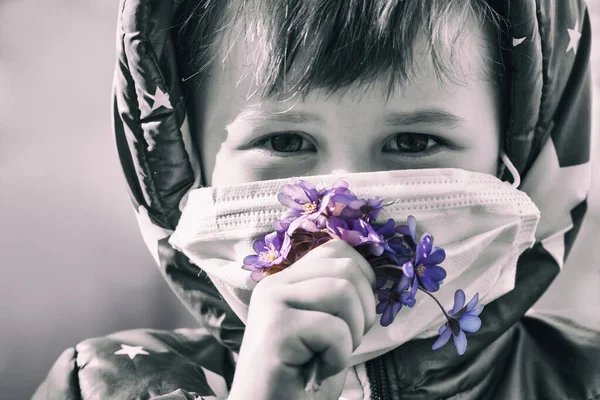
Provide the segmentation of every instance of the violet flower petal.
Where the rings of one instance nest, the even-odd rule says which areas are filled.
[[[395,232],[394,228],[395,222],[394,220],[390,218],[385,224],[375,229],[378,234],[382,237],[386,239],[390,239],[394,236]],[[397,238],[395,239],[399,239],[401,238]]]
[[[469,301],[466,307],[466,311],[471,311],[477,304],[479,300],[479,295],[477,292],[474,297]]]
[[[272,244],[276,249],[280,248],[282,243],[278,232],[275,231],[265,235],[265,243],[266,247],[268,247]]]
[[[409,260],[402,265],[402,270],[405,275],[410,278],[412,278],[414,275],[414,266],[412,262],[412,261]]]
[[[480,306],[470,311],[469,310],[469,315],[475,316],[479,316],[483,310],[484,309],[484,305],[480,305]]]
[[[260,270],[262,271],[253,271],[250,276],[253,281],[258,282],[267,276],[264,272],[264,271]]]
[[[297,184],[303,189],[308,198],[308,202],[310,202],[314,201],[318,198],[318,194],[316,188],[310,183],[306,181],[301,181]]]
[[[395,228],[395,231],[400,234],[406,236],[411,236],[410,229],[408,226],[409,225],[400,225]]]
[[[278,194],[278,199],[280,203],[287,207],[297,210],[302,211],[304,210],[303,205],[302,205],[291,198],[281,193]]]
[[[253,247],[254,251],[258,254],[265,250],[266,244],[264,238],[256,240],[253,243]]]
[[[304,185],[305,186],[303,181],[296,184],[291,184],[285,185],[282,189],[281,193],[282,193],[293,200],[300,204],[305,203],[310,203],[316,199],[316,190],[315,195],[312,199],[308,196],[307,190],[306,192]]]
[[[327,219],[326,225],[329,232],[339,237],[341,234],[339,230],[339,228],[349,229],[349,228],[346,222],[340,218],[332,216]]]
[[[476,316],[466,315],[465,315],[459,319],[459,323],[461,330],[471,333],[477,332],[480,328],[482,323],[480,318]]]
[[[432,346],[432,350],[437,350],[446,345],[450,338],[451,334],[449,327],[443,326],[441,327],[444,328],[444,329],[442,333],[440,333],[440,337],[436,340]]]
[[[402,304],[399,302],[394,302],[391,306],[388,302],[388,307],[386,307],[382,315],[381,320],[380,322],[381,326],[389,326],[393,321],[395,317],[402,307]]]
[[[467,345],[467,339],[465,333],[461,330],[458,335],[459,336],[453,336],[454,343],[458,354],[461,355],[465,353]]]
[[[341,239],[345,241],[351,245],[351,246],[355,247],[363,243],[363,236],[361,236],[359,232],[352,230],[347,230],[341,227],[337,229],[340,231],[341,235]]]
[[[395,290],[398,292],[402,292],[408,289],[411,284],[412,281],[413,280],[408,277],[409,276],[403,275],[398,282]]]
[[[452,310],[450,311],[450,315],[452,315],[456,313],[464,306],[466,298],[465,295],[464,291],[460,289],[459,289],[455,292],[454,301],[454,306]]]
[[[432,279],[429,275],[425,274],[425,275],[419,277],[419,281],[422,286],[428,291],[431,292],[435,292],[439,290],[440,285],[438,281]]]
[[[409,307],[413,307],[416,303],[416,299],[415,299],[413,294],[409,292],[404,292],[406,293],[402,293],[401,296],[402,303]]]
[[[436,251],[433,251],[427,256],[426,261],[427,265],[436,265],[441,263],[445,260],[446,256],[445,250],[441,249],[440,249]]]
[[[426,270],[425,275],[429,277],[431,279],[436,281],[440,281],[446,278],[446,273],[445,269],[439,266],[435,265],[431,266],[426,267]]]
[[[246,266],[255,265],[260,265],[261,263],[258,255],[248,255],[250,256],[246,256],[243,261],[244,267]]]
[[[417,243],[416,236],[416,220],[414,216],[410,215],[407,219],[407,223],[409,228],[409,233],[415,244]]]
[[[427,234],[423,234],[417,246],[416,250],[415,265],[418,265],[425,261],[431,252],[433,241],[431,235]]]
[[[305,220],[307,220],[307,216],[304,215],[291,222],[287,230],[287,234],[290,236],[302,225]]]
[[[447,323],[446,323],[442,325],[441,325],[439,329],[438,330],[438,334],[441,335],[442,335],[443,332],[447,329],[449,329],[449,327]]]

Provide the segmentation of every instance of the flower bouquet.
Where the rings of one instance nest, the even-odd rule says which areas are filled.
[[[446,258],[445,249],[434,245],[434,237],[427,232],[417,239],[417,222],[414,216],[408,216],[405,224],[399,225],[391,218],[381,223],[376,220],[383,209],[394,202],[384,203],[384,197],[360,199],[350,190],[346,181],[338,180],[330,188],[317,190],[310,182],[300,180],[296,183],[284,185],[277,199],[289,209],[274,225],[274,231],[266,234],[253,243],[255,254],[245,257],[242,268],[251,272],[251,278],[257,282],[267,276],[288,268],[313,249],[333,239],[342,239],[352,246],[371,264],[377,279],[375,291],[378,301],[376,313],[381,314],[380,325],[389,326],[404,306],[413,307],[416,303],[416,294],[419,290],[432,298],[439,306],[447,321],[439,330],[439,338],[432,344],[432,349],[437,350],[446,344],[452,335],[458,355],[466,351],[467,340],[464,332],[476,332],[482,324],[479,317],[484,305],[478,305],[478,293],[466,304],[465,293],[460,289],[455,292],[454,307],[446,312],[432,293],[438,291],[446,275],[445,269],[440,265]]]

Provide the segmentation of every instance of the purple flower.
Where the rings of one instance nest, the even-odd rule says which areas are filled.
[[[417,282],[413,279],[408,278],[405,274],[398,282],[395,288],[377,290],[378,298],[379,302],[376,307],[376,314],[382,314],[380,322],[381,326],[387,326],[391,324],[397,314],[403,306],[413,307],[416,302],[415,298],[417,287]],[[384,279],[379,279],[377,285],[380,288],[385,284]]]
[[[378,234],[383,238],[387,240],[392,238],[396,235],[395,228],[395,222],[394,220],[390,218],[385,224],[372,224],[373,227]]]
[[[386,248],[385,240],[379,235],[369,223],[361,219],[352,219],[348,221],[337,217],[329,217],[327,221],[327,227],[331,235],[345,241],[354,247],[364,245],[368,245],[371,253],[376,256],[380,256]]]
[[[384,240],[384,249],[390,256],[396,265],[401,265],[410,260],[413,253],[407,243],[402,237],[396,236],[395,222],[393,219],[389,219],[384,225],[376,224],[372,225],[374,229]]]
[[[407,219],[407,225],[401,225],[396,228],[396,232],[400,233],[400,234],[404,235],[404,239],[407,240],[409,246],[414,250],[417,244],[416,233],[416,220],[414,216],[410,215]]]
[[[318,195],[322,198],[326,196],[327,195],[331,195],[349,193],[353,193],[347,188],[349,187],[348,182],[342,179],[338,179],[340,180],[335,181],[330,188],[325,189],[321,189],[318,193]]]
[[[279,232],[287,232],[290,236],[297,230],[301,228],[309,232],[317,232],[326,228],[326,224],[327,218],[323,215],[319,215],[313,220],[307,218],[296,210],[290,210],[282,216],[280,220],[276,221],[273,225],[274,229]],[[293,223],[294,225],[290,230],[290,227]]]
[[[253,247],[256,254],[245,257],[243,261],[243,269],[252,271],[251,278],[257,282],[269,274],[271,268],[278,266],[284,262],[291,248],[290,237],[285,233],[276,231],[266,235],[262,238],[253,242]]]
[[[424,234],[416,248],[416,253],[414,263],[414,272],[421,286],[430,292],[434,292],[439,290],[440,282],[446,277],[446,273],[445,269],[436,264],[443,262],[446,256],[444,249],[434,246],[432,236],[428,234]]]
[[[302,180],[294,184],[285,185],[282,190],[278,195],[278,200],[284,205],[290,208],[290,211],[286,214],[286,218],[297,217],[291,220],[287,229],[288,236],[301,226],[308,230],[320,229],[315,221],[321,216],[329,203],[330,193],[319,194],[314,186],[308,182]]]
[[[358,199],[356,195],[349,190],[345,190],[333,194],[329,207],[333,216],[351,219],[357,219],[362,217],[368,222],[376,220],[383,208],[382,204],[384,199],[383,197],[374,197],[366,200],[362,199]]]
[[[466,351],[467,343],[465,332],[473,333],[478,331],[481,326],[481,320],[478,316],[482,311],[484,307],[483,305],[476,307],[479,299],[478,293],[472,298],[466,306],[464,306],[466,297],[464,292],[460,289],[455,292],[453,307],[446,316],[449,321],[440,327],[438,332],[440,336],[433,345],[431,349],[436,350],[442,347],[448,342],[451,334],[458,354],[461,355]]]

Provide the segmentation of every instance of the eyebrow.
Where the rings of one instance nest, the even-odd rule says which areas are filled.
[[[434,123],[455,127],[464,121],[464,119],[460,117],[441,109],[425,109],[411,112],[395,112],[384,115],[383,122],[388,125],[394,126],[413,125],[421,123]]]
[[[400,126],[413,125],[421,123],[435,123],[452,127],[458,126],[464,119],[451,113],[441,109],[424,109],[408,112],[396,112],[386,113],[383,118],[383,123],[390,126]],[[299,111],[273,112],[253,112],[243,113],[240,118],[254,124],[267,121],[271,122],[294,123],[298,124],[309,123],[318,123],[323,121],[323,118],[314,113]]]
[[[256,123],[268,121],[269,122],[296,123],[294,124],[313,123],[318,123],[324,120],[318,115],[313,113],[300,111],[272,112],[267,112],[263,111],[261,112],[254,112],[242,113],[241,118],[251,123]]]

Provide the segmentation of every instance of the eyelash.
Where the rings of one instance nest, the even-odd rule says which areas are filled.
[[[248,148],[259,148],[263,147],[263,149],[279,157],[288,157],[295,154],[301,153],[312,152],[316,151],[316,147],[312,144],[310,140],[299,132],[277,132],[265,136],[255,141],[248,146]],[[264,149],[265,145],[278,136],[299,137],[305,142],[311,144],[312,150],[301,150],[289,152],[280,152],[273,149]],[[283,154],[291,154],[288,156]]]
[[[278,157],[290,157],[299,153],[316,152],[316,149],[313,143],[300,132],[277,132],[265,136],[248,145],[248,149],[257,148],[261,148]],[[423,151],[411,152],[396,150],[386,150],[386,147],[401,135],[411,133],[413,132],[401,132],[388,137],[385,143],[383,151],[385,153],[402,153],[404,157],[418,158],[422,158],[438,152],[444,148],[448,147],[447,141],[433,135],[414,133],[415,135],[424,136],[428,138],[427,148]],[[311,150],[302,150],[286,152],[277,151],[273,149],[265,149],[264,146],[278,136],[299,137],[304,141],[310,143],[312,148]],[[429,146],[432,141],[433,145]]]

